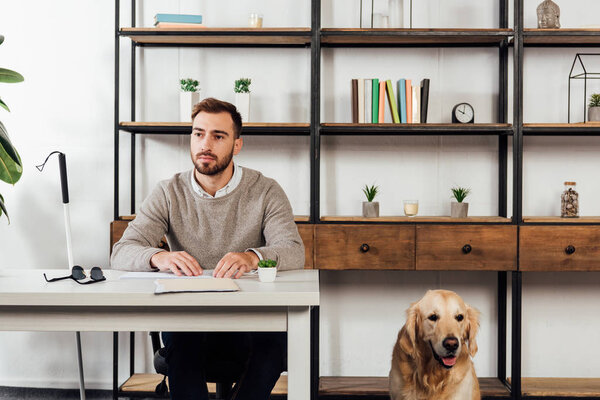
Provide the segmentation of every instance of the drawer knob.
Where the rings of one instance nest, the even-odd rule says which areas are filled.
[[[368,252],[370,248],[371,247],[367,244],[362,244],[360,247],[360,251],[364,253]]]
[[[570,255],[574,253],[576,250],[574,246],[570,245],[568,245],[565,250],[566,254]]]
[[[466,254],[470,253],[472,249],[471,245],[467,244],[463,246],[462,250],[464,254]]]

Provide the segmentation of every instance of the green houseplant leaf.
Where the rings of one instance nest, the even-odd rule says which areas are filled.
[[[0,35],[0,44],[2,44],[4,40],[4,36],[2,35]]]
[[[11,143],[4,125],[0,121],[0,180],[14,185],[20,178],[23,172],[21,159],[17,151]]]
[[[4,204],[4,199],[2,195],[0,193],[0,216],[1,218],[3,211],[6,216],[9,224],[10,224],[10,219],[7,212],[6,208]]]
[[[1,98],[0,101],[0,107],[4,108],[5,109],[10,112],[9,108],[8,107]]]
[[[24,77],[20,74],[18,72],[3,68],[0,68],[0,82],[9,83],[16,83],[24,81]]]

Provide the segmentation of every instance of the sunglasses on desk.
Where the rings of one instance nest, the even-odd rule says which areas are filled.
[[[49,279],[44,272],[44,277],[47,282],[53,282],[62,280],[67,279],[71,279],[78,283],[82,285],[95,283],[107,280],[100,267],[93,267],[90,271],[90,280],[83,282],[81,280],[85,279],[86,275],[84,270],[80,265],[75,265],[72,269],[71,274],[67,276]]]

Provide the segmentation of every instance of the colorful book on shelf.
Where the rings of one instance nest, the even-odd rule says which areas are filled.
[[[428,105],[429,93],[430,79],[426,78],[421,81],[421,105],[420,112],[421,116],[420,121],[422,123],[427,123],[427,117]]]
[[[413,86],[412,89],[412,119],[413,123],[419,123],[420,121],[420,86]]]
[[[379,79],[374,78],[372,81],[372,97],[371,101],[372,111],[372,123],[378,123],[379,121]]]
[[[155,24],[162,22],[186,23],[202,24],[202,15],[190,14],[177,14],[159,13],[155,15],[154,20]]]
[[[406,78],[405,82],[406,103],[406,107],[407,123],[412,123],[412,87],[411,80]]]
[[[365,90],[364,78],[358,78],[358,123],[364,123],[365,121],[365,93],[364,88]]]
[[[387,80],[386,83],[386,87],[388,96],[388,100],[390,107],[393,123],[400,123],[396,101],[393,91],[393,87],[392,82],[391,80]]]
[[[386,82],[384,81],[380,81],[379,86],[379,100],[378,109],[379,107],[378,119],[379,123],[384,123],[385,121],[385,100],[386,86]]]
[[[202,24],[190,23],[184,23],[164,22],[160,22],[156,24],[155,23],[155,28],[192,28],[190,29],[197,28],[204,28],[206,27]]]
[[[372,114],[371,116],[372,108],[372,79],[365,79],[365,89],[364,87],[365,93],[365,123],[371,123],[372,119]]]
[[[352,79],[351,82],[351,94],[352,116],[352,123],[358,123],[358,80],[356,79]]]
[[[397,81],[398,98],[400,121],[402,123],[407,123],[406,112],[406,79],[401,79]]]

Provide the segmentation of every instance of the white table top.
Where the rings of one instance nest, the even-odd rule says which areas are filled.
[[[0,306],[61,306],[70,305],[93,306],[273,306],[308,306],[319,305],[319,277],[318,270],[304,270],[280,271],[274,283],[259,283],[257,275],[247,275],[236,281],[241,290],[237,292],[219,293],[184,293],[154,294],[154,279],[118,279],[125,272],[114,270],[102,270],[108,280],[88,285],[80,285],[70,279],[49,283],[44,280],[43,273],[47,274],[48,278],[66,276],[71,272],[66,269],[43,270],[39,269],[9,269],[0,271]]]

